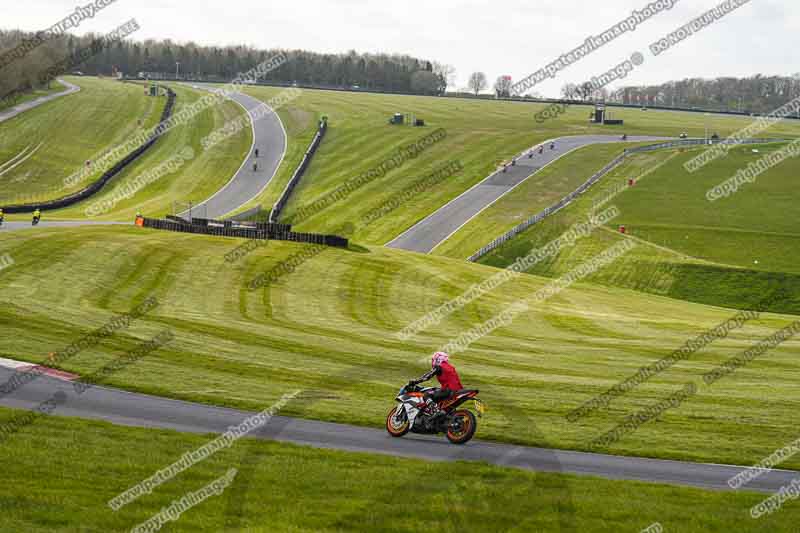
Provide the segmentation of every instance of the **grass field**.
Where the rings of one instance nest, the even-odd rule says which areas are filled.
[[[725,157],[693,175],[686,172],[682,165],[698,152],[693,151],[677,157],[655,172],[644,182],[620,197],[618,204],[624,214],[621,221],[629,226],[633,235],[688,255],[710,261],[761,271],[800,274],[800,264],[797,260],[800,249],[800,232],[797,221],[800,216],[800,191],[797,177],[800,170],[800,160],[790,159],[758,177],[755,183],[744,185],[735,195],[709,203],[705,192],[735,175],[737,171],[785,145],[759,146],[759,153],[752,153],[750,147],[736,148]]]
[[[557,120],[536,125],[533,116],[544,105],[527,103],[304,90],[302,96],[278,112],[289,131],[290,151],[278,177],[258,200],[269,207],[282,190],[313,135],[316,119],[325,114],[331,119],[328,135],[284,214],[285,218],[290,219],[298,208],[326,195],[347,180],[368,171],[394,155],[397,149],[439,128],[447,130],[447,138],[431,146],[423,154],[352,192],[349,196],[299,224],[298,230],[328,231],[356,221],[412,183],[451,160],[460,160],[464,166],[464,171],[427,190],[382,219],[366,227],[356,224],[355,239],[372,244],[383,244],[490,174],[498,164],[532,145],[557,136],[595,133],[620,135],[622,130],[587,124],[589,106],[573,106]],[[677,136],[684,131],[693,136],[703,136],[705,118],[702,114],[653,112],[625,109],[614,112],[626,122],[624,131],[630,135],[640,134]],[[743,117],[710,116],[710,128],[723,136],[750,124],[750,119]],[[426,121],[426,128],[388,126],[387,121],[395,111],[412,113]],[[767,135],[796,137],[800,133],[800,121],[787,121],[774,127]],[[246,93],[265,101],[281,92],[279,88],[247,87]]]
[[[556,259],[540,263],[531,272],[548,276],[559,276],[621,238],[614,232],[623,223],[629,234],[644,245],[620,260],[619,264],[592,277],[592,281],[620,286],[698,302],[737,308],[751,306],[766,293],[779,287],[785,292],[786,300],[776,304],[773,310],[800,314],[800,278],[796,259],[800,248],[800,237],[795,224],[800,196],[794,184],[800,161],[790,159],[760,176],[754,184],[746,184],[733,196],[709,203],[705,196],[707,190],[723,182],[756,159],[778,149],[780,145],[760,146],[760,154],[753,154],[750,147],[734,149],[728,156],[691,175],[684,170],[683,164],[699,152],[664,151],[637,155],[607,176],[582,198],[558,214],[525,232],[481,260],[485,264],[502,267],[555,238],[572,224],[587,217],[594,201],[606,197],[616,185],[626,185],[628,177],[643,176],[633,188],[625,188],[605,206],[616,205],[622,213],[612,224],[559,255]],[[482,214],[475,222],[476,231],[491,226],[492,222]],[[514,207],[504,198],[492,208],[498,211]]]
[[[164,531],[333,532],[337,531],[412,532],[434,528],[442,532],[477,531],[639,531],[658,521],[666,531],[683,533],[791,531],[800,516],[797,505],[786,504],[781,511],[755,521],[749,517],[749,508],[763,500],[765,495],[724,493],[650,484],[528,472],[471,463],[434,463],[375,455],[318,450],[298,446],[245,439],[220,452],[115,513],[105,502],[211,440],[207,437],[117,426],[55,417],[42,419],[0,444],[5,456],[15,458],[4,465],[4,476],[13,482],[0,484],[3,513],[0,532],[127,531],[155,515],[178,499],[207,485],[236,467],[238,474],[224,492],[187,511]],[[412,487],[420,496],[407,505],[398,505],[398,496]],[[2,408],[0,421],[5,421],[13,412]]]
[[[66,78],[83,89],[79,92],[47,103],[0,124],[0,164],[8,163],[24,150],[29,149],[22,157],[0,170],[0,204],[24,203],[58,198],[81,189],[99,176],[93,176],[70,186],[64,183],[64,179],[81,169],[87,160],[97,159],[104,151],[112,148],[140,130],[152,127],[157,124],[163,109],[165,98],[145,98],[141,85],[86,77]],[[32,156],[17,164],[35,150]]]
[[[0,236],[0,252],[10,254],[16,263],[2,271],[0,326],[4,332],[3,357],[37,361],[150,294],[158,296],[162,306],[129,330],[63,364],[65,369],[84,375],[164,327],[174,330],[176,341],[137,366],[115,376],[113,385],[160,395],[252,409],[263,408],[289,388],[303,388],[321,396],[318,403],[289,405],[287,414],[380,427],[398,386],[426,371],[429,353],[468,329],[491,318],[513,301],[542,287],[547,280],[527,275],[509,282],[411,340],[401,341],[394,334],[412,321],[497,271],[483,266],[375,247],[348,251],[327,249],[263,289],[249,293],[244,284],[289,256],[308,249],[291,243],[270,243],[236,264],[226,263],[223,257],[242,242],[129,228],[86,228],[13,233]],[[466,385],[480,387],[493,412],[479,432],[479,437],[561,448],[586,449],[590,440],[622,421],[627,414],[656,402],[790,321],[788,317],[766,316],[682,362],[578,424],[566,423],[565,413],[646,365],[680,347],[687,339],[728,319],[733,312],[615,288],[579,284],[524,314],[454,357]],[[753,462],[796,438],[797,404],[792,393],[800,377],[799,342],[792,340],[673,410],[608,448],[609,452],[740,464]]]
[[[800,273],[797,268],[795,160],[770,172],[729,199],[708,205],[703,194],[752,158],[744,149],[690,177],[680,165],[693,154],[667,151],[634,156],[574,204],[475,265],[462,261],[472,250],[574,187],[619,151],[616,146],[588,147],[558,162],[484,212],[433,256],[408,253],[379,246],[487,175],[498,162],[539,141],[556,136],[602,131],[586,124],[582,106],[537,129],[531,115],[542,106],[516,103],[307,91],[280,112],[290,138],[288,156],[271,186],[254,203],[272,204],[304,152],[319,116],[328,115],[332,127],[286,215],[390,157],[396,149],[442,127],[449,136],[420,155],[298,225],[299,230],[325,231],[353,222],[447,160],[461,160],[464,170],[369,226],[356,225],[355,244],[347,251],[272,241],[233,264],[224,257],[245,241],[118,227],[46,229],[0,234],[0,257],[14,259],[0,271],[0,357],[38,362],[153,294],[161,305],[126,329],[64,362],[62,369],[86,375],[166,328],[176,335],[172,343],[113,376],[109,386],[211,404],[261,411],[289,390],[303,389],[303,400],[289,403],[281,414],[380,427],[399,386],[429,369],[429,353],[622,239],[636,240],[638,247],[596,274],[531,309],[452,357],[466,386],[479,388],[490,408],[477,437],[538,446],[733,464],[752,464],[797,438],[800,339],[791,339],[710,387],[700,377],[797,317],[767,313],[574,424],[565,419],[568,412],[734,315],[728,307],[745,307],[780,289],[791,297],[773,310],[800,314]],[[226,531],[225,501],[244,511],[241,526],[250,531],[335,531],[356,526],[365,531],[413,531],[432,523],[447,531],[507,529],[519,520],[532,531],[558,529],[556,509],[570,514],[570,530],[639,531],[657,520],[669,531],[790,531],[798,519],[795,505],[768,519],[753,521],[746,511],[763,496],[723,494],[671,487],[527,473],[479,465],[439,464],[249,442],[206,463],[117,515],[104,506],[105,500],[171,462],[206,438],[47,418],[0,445],[10,458],[0,496],[5,512],[0,531],[119,530],[135,526],[189,490],[196,490],[245,458],[253,495],[241,487],[188,513],[173,530]],[[408,341],[395,335],[405,326],[496,273],[502,267],[587,217],[592,202],[632,175],[643,178],[612,201],[623,215],[561,254],[478,299]],[[213,152],[205,153],[118,204],[101,219],[127,219],[138,209],[151,216],[168,213],[173,200],[203,200],[231,178],[251,141],[249,129]],[[189,145],[199,151],[199,139],[243,111],[231,102],[168,134],[155,149],[113,183],[122,187]],[[699,385],[699,394],[609,446],[593,450],[589,443],[633,414],[663,400],[689,382]],[[704,116],[623,110],[627,134],[702,134]],[[311,256],[267,286],[251,293],[246,284],[300,253]],[[413,515],[398,505],[395,490],[420,481],[423,495]],[[385,122],[394,111],[411,111],[427,121],[427,128],[391,128]],[[713,128],[723,136],[746,124],[748,119],[713,117]],[[109,95],[123,86],[88,79],[88,88]],[[51,215],[82,219],[90,202]],[[800,126],[788,121],[770,135],[798,135]],[[250,93],[265,100],[280,90],[248,87]],[[180,106],[201,94],[178,87]],[[453,520],[429,519],[446,504]],[[621,222],[630,228],[626,238],[614,230]],[[796,456],[780,467],[800,469]],[[34,130],[36,115],[22,115]],[[110,187],[95,202],[115,193]]]

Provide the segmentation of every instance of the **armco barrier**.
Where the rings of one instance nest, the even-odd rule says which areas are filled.
[[[761,144],[792,141],[789,139],[748,139],[736,142],[725,139],[712,140],[700,139],[682,139],[627,149],[576,189],[557,203],[547,208],[513,228],[484,247],[468,258],[471,263],[476,261],[537,223],[562,209],[587,190],[600,179],[622,163],[629,154],[646,152],[669,148],[703,145],[724,144],[728,145],[749,144]]]
[[[27,213],[32,212],[36,209],[51,210],[67,207],[87,199],[99,191],[113,178],[150,148],[160,138],[160,134],[153,133],[147,142],[129,154],[107,171],[97,180],[85,188],[73,194],[54,200],[28,204],[7,206],[3,208],[5,213]],[[168,98],[161,117],[161,124],[171,116],[176,94],[168,88]]]
[[[147,228],[177,232],[227,237],[266,240],[277,240],[346,248],[349,243],[348,239],[333,235],[326,235],[306,233],[297,233],[290,231],[290,226],[285,224],[259,223],[239,223],[229,220],[224,221],[200,219],[193,219],[191,223],[141,217],[137,225]]]
[[[294,189],[299,182],[306,170],[318,148],[327,130],[328,125],[326,117],[319,122],[318,130],[302,160],[289,181],[277,202],[275,204],[270,214],[269,222],[277,222],[281,212],[288,201]]]

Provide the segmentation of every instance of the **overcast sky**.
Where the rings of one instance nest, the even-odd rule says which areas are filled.
[[[492,80],[506,73],[518,81],[609,27],[627,18],[633,9],[643,9],[650,0],[607,0],[595,2],[584,0],[409,0],[388,2],[377,0],[257,0],[118,0],[81,25],[76,33],[89,31],[106,32],[133,17],[142,27],[132,38],[166,38],[212,45],[246,44],[262,48],[299,48],[320,52],[379,52],[402,53],[453,65],[457,71],[456,87],[464,87],[470,73],[480,69]],[[647,46],[718,4],[721,0],[679,0],[671,10],[660,13],[628,33],[559,73],[556,78],[535,87],[544,95],[555,95],[566,82],[581,82],[616,65],[638,50],[645,55],[645,62],[623,82],[627,85],[649,84],[688,77],[749,76],[758,73],[788,75],[799,71],[795,46],[800,28],[800,3],[796,0],[753,0],[677,46],[654,58]],[[40,30],[50,26],[91,0],[30,0],[6,5],[0,25],[6,29]]]

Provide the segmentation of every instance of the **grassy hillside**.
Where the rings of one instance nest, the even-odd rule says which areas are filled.
[[[140,85],[105,79],[80,77],[67,79],[83,89],[79,92],[47,103],[0,124],[0,165],[12,162],[0,169],[0,204],[22,203],[58,198],[85,187],[96,176],[70,186],[64,184],[64,179],[81,169],[87,160],[93,160],[141,130],[151,128],[158,123],[166,98],[146,98]],[[28,148],[20,159],[10,162]]]
[[[5,503],[0,531],[38,533],[86,531],[86,518],[91,515],[92,531],[128,531],[170,506],[172,502],[215,481],[235,467],[238,473],[226,490],[187,511],[164,530],[175,531],[324,532],[346,531],[381,532],[415,532],[435,526],[439,531],[639,531],[658,521],[666,531],[685,533],[791,531],[798,519],[798,508],[787,503],[781,511],[755,521],[748,516],[749,509],[762,501],[764,495],[705,491],[677,487],[523,471],[470,463],[433,463],[375,455],[318,450],[292,445],[246,439],[220,452],[115,513],[105,502],[209,441],[210,437],[125,427],[53,417],[42,420],[0,444],[5,455],[16,458],[4,466],[5,483],[0,486],[0,500]],[[398,494],[416,486],[424,496],[413,502],[414,512],[397,503]],[[0,421],[8,419],[14,412],[2,409]]]
[[[429,368],[429,354],[449,340],[496,315],[509,304],[540,289],[548,280],[527,275],[509,282],[411,340],[399,341],[395,332],[497,271],[483,266],[375,247],[348,251],[327,249],[264,288],[251,293],[245,285],[291,256],[310,251],[302,245],[274,242],[231,264],[223,257],[243,242],[129,228],[85,228],[0,234],[0,252],[10,254],[16,263],[0,273],[0,329],[5,340],[0,356],[37,361],[151,294],[159,298],[161,306],[123,332],[65,362],[64,369],[86,374],[164,328],[174,330],[175,342],[113,378],[113,385],[167,396],[256,409],[276,399],[288,388],[302,388],[321,401],[288,405],[287,414],[380,426],[399,386]],[[732,312],[620,289],[577,284],[480,340],[454,359],[466,385],[479,387],[491,410],[478,436],[537,445],[579,449],[635,411],[656,402],[790,321],[787,317],[766,316],[723,339],[577,424],[567,423],[565,413],[648,364],[680,347],[686,340],[728,319]],[[797,437],[797,406],[792,394],[800,380],[799,341],[792,340],[673,410],[607,449],[612,452],[733,463],[751,463]]]
[[[750,147],[735,148],[728,155],[694,174],[687,173],[682,165],[696,155],[695,151],[682,154],[655,172],[641,184],[620,197],[618,205],[624,214],[621,221],[629,226],[633,235],[691,256],[764,272],[800,273],[800,264],[797,260],[800,249],[800,190],[797,177],[800,172],[800,160],[790,159],[758,177],[755,183],[743,185],[735,195],[712,202],[707,201],[705,192],[735,175],[737,171],[779,149],[784,145],[759,146],[759,153],[753,153]]]
[[[480,261],[500,268],[509,265],[519,257],[557,237],[577,221],[586,219],[594,201],[604,198],[618,185],[625,185],[629,177],[641,177],[634,188],[626,187],[606,205],[616,205],[622,213],[612,224],[564,251],[554,260],[543,262],[532,269],[533,273],[556,277],[622,238],[615,232],[620,224],[643,245],[622,259],[619,264],[592,277],[594,281],[692,301],[735,308],[751,306],[769,292],[779,289],[784,290],[785,300],[775,304],[772,310],[800,314],[800,281],[796,258],[800,248],[800,236],[794,223],[799,197],[794,183],[800,161],[790,159],[759,177],[754,184],[745,184],[736,195],[711,203],[706,200],[706,191],[733,176],[738,169],[780,147],[771,145],[760,147],[760,154],[753,154],[750,147],[733,150],[728,156],[691,175],[684,170],[683,163],[696,155],[696,151],[666,151],[637,155],[605,178],[582,198],[557,215],[528,230]],[[502,199],[495,207],[502,210],[504,204]]]
[[[537,125],[533,117],[544,105],[512,102],[303,90],[303,95],[280,110],[279,114],[289,130],[290,152],[279,177],[261,197],[262,204],[271,205],[283,188],[312,136],[316,119],[323,115],[330,117],[329,133],[285,214],[288,220],[298,207],[323,197],[350,178],[354,178],[393,156],[397,149],[418,139],[438,128],[446,129],[448,136],[414,159],[363,186],[345,198],[298,225],[301,230],[326,231],[360,219],[364,215],[449,160],[460,160],[464,166],[463,171],[424,191],[378,222],[367,227],[356,226],[355,237],[370,244],[383,244],[485,177],[501,162],[537,143],[556,136],[595,133],[619,135],[622,129],[587,124],[588,106],[574,106],[558,119]],[[616,114],[626,121],[624,133],[677,136],[683,132],[702,137],[705,117],[701,114],[617,110]],[[746,117],[711,116],[709,120],[713,131],[726,136],[750,123]],[[394,112],[412,113],[426,121],[426,128],[397,127],[386,124]],[[776,136],[797,136],[800,132],[800,122],[787,120],[767,133]],[[247,93],[265,101],[281,92],[280,88],[248,87]]]
[[[207,151],[202,148],[201,140],[215,130],[221,128],[228,122],[244,115],[245,111],[236,103],[230,101],[204,110],[187,123],[174,127],[147,153],[119,175],[99,193],[90,199],[70,208],[48,213],[48,218],[61,218],[76,219],[89,217],[94,220],[132,220],[138,210],[149,216],[161,216],[173,213],[173,202],[191,202],[196,204],[210,197],[227,183],[239,168],[252,143],[252,132],[250,128],[245,128]],[[176,84],[173,88],[177,94],[175,113],[191,105],[206,93]],[[148,175],[170,160],[178,162],[173,172],[167,171],[163,176],[147,179]],[[180,157],[188,148],[192,157],[186,158]],[[132,195],[121,194],[132,189]],[[150,181],[141,187],[136,184]],[[119,198],[110,205],[106,202]]]

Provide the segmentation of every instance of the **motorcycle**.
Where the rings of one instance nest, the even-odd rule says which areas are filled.
[[[451,443],[461,445],[472,439],[477,429],[477,419],[471,411],[460,407],[468,401],[473,401],[479,417],[482,417],[486,410],[485,404],[477,397],[479,390],[464,389],[453,393],[450,398],[438,403],[439,410],[434,409],[434,404],[428,405],[425,396],[433,392],[435,388],[421,388],[417,385],[407,384],[399,391],[396,401],[400,404],[392,408],[387,417],[386,426],[387,432],[393,437],[402,437],[409,432],[421,434],[435,434],[444,433]]]
[[[32,226],[34,226],[38,225],[39,221],[40,221],[40,217],[38,216],[34,216],[32,220]]]

